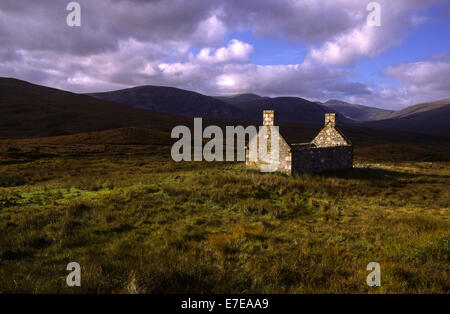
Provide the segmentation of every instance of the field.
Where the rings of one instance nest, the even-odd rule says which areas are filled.
[[[33,140],[5,140],[0,142],[0,293],[259,293],[449,293],[450,185],[450,155],[407,144],[365,146],[355,148],[355,169],[325,174],[310,174],[291,177],[280,174],[265,174],[246,170],[242,163],[172,162],[169,147],[153,133],[150,141],[142,140],[148,134],[138,128],[92,134]],[[73,260],[81,265],[81,287],[66,287],[66,265]],[[368,287],[366,264],[377,261],[381,266],[381,287]],[[139,139],[131,144],[127,136]]]

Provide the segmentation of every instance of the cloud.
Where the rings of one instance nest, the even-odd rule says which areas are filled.
[[[392,87],[385,87],[381,92],[382,96],[393,105],[401,106],[405,106],[417,103],[432,101],[449,97],[450,83],[448,79],[450,76],[450,54],[434,55],[422,61],[399,64],[389,67],[383,71],[383,74],[398,81],[399,85]]]
[[[344,100],[354,103],[370,105],[382,108],[393,109],[401,109],[408,106],[420,103],[430,102],[450,97],[450,83],[447,78],[450,77],[450,54],[434,55],[419,61],[396,64],[388,67],[382,71],[382,75],[388,78],[395,80],[395,84],[385,85],[387,84],[372,85],[367,87],[374,92],[369,95],[348,95]]]
[[[312,60],[323,63],[344,66],[353,66],[357,60],[363,57],[374,57],[385,51],[392,46],[399,45],[406,36],[408,30],[425,22],[427,18],[411,12],[422,9],[432,4],[437,4],[443,2],[440,0],[433,1],[411,0],[399,0],[395,1],[385,0],[379,0],[381,11],[381,26],[369,26],[366,19],[369,12],[363,15],[357,15],[359,18],[355,20],[355,24],[350,28],[333,36],[333,37],[323,43],[317,48],[312,48],[308,56]],[[353,0],[347,3],[356,4]],[[353,6],[354,12],[358,12]]]
[[[330,98],[337,95],[342,96],[349,94],[365,94],[370,93],[362,84],[350,83],[345,81],[353,75],[350,72],[322,67],[309,68],[306,64],[278,65],[260,65],[248,64],[246,65],[227,65],[223,70],[224,74],[217,79],[220,81],[225,77],[230,84],[219,84],[218,91],[223,94],[240,92],[241,90],[268,95],[295,95],[315,99],[323,99]]]
[[[412,89],[422,89],[436,91],[450,91],[450,80],[447,79],[450,77],[450,54],[442,54],[433,56],[423,61],[421,61],[406,63],[390,66],[382,72],[383,74],[399,81],[403,84],[408,86]]]
[[[323,1],[307,0],[291,0],[283,1],[261,0],[249,0],[245,1],[235,0],[228,0],[223,2],[224,19],[227,25],[242,29],[252,29],[255,34],[261,36],[267,35],[276,37],[287,38],[291,40],[304,42],[309,44],[316,43],[329,39],[335,35],[350,29],[363,17],[353,10],[348,10],[350,4],[354,9],[359,6],[358,1],[338,0],[327,0]]]
[[[193,0],[186,1],[174,0],[79,0],[82,10],[82,28],[71,28],[66,26],[66,2],[50,0],[32,1],[1,0],[0,5],[0,75],[16,77],[37,83],[78,92],[90,92],[115,89],[147,84],[176,86],[210,94],[253,92],[265,95],[292,95],[321,100],[329,98],[349,99],[379,106],[395,105],[397,101],[402,104],[420,98],[419,88],[424,87],[428,97],[438,96],[449,90],[444,79],[434,83],[433,77],[442,77],[445,73],[445,58],[424,60],[422,64],[410,63],[389,67],[382,73],[399,81],[397,88],[359,83],[351,67],[360,58],[375,57],[403,40],[411,28],[421,24],[428,18],[419,11],[442,1],[434,0],[380,0],[382,7],[382,27],[370,27],[366,25],[366,4],[358,0],[279,0],[237,0],[215,1]],[[261,36],[284,42],[298,43],[309,48],[306,58],[292,64],[277,64],[259,65],[251,62],[255,48],[249,43],[239,39],[226,40],[233,31],[251,30],[255,37]]]
[[[380,40],[379,30],[374,27],[365,25],[358,29],[354,29],[347,33],[340,35],[335,40],[327,42],[317,49],[313,48],[310,52],[308,58],[321,63],[345,66],[353,66],[358,58],[364,56],[369,57],[373,57],[379,54],[385,50],[394,42],[398,43],[398,39],[386,41]]]
[[[221,43],[226,34],[227,29],[223,22],[214,14],[213,14],[205,20],[201,21],[198,25],[196,30],[194,34],[194,38],[196,38],[202,43],[206,45],[217,45]]]
[[[249,61],[249,54],[253,52],[253,48],[250,44],[234,39],[230,41],[227,47],[222,47],[218,49],[212,54],[210,53],[212,52],[210,48],[205,48],[200,51],[196,57],[196,60],[202,63],[241,62],[245,62]]]
[[[1,0],[0,5],[0,36],[2,43],[28,50],[43,50],[80,55],[96,54],[117,49],[120,42],[131,38],[143,42],[183,44],[216,45],[221,43],[221,36],[225,35],[225,27],[215,14],[216,10],[213,1],[192,0],[188,1],[166,0],[162,1],[110,0],[78,0],[81,6],[82,27],[76,28],[67,27],[66,22],[67,11],[66,6],[68,2],[51,0],[29,1]]]

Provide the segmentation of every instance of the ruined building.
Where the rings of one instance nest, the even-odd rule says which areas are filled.
[[[337,119],[335,113],[325,113],[325,124],[323,128],[310,143],[288,143],[279,131],[278,134],[279,141],[278,150],[278,166],[276,170],[289,174],[316,172],[321,172],[329,170],[346,169],[353,167],[353,147],[351,143],[340,130],[336,126]],[[270,156],[260,154],[259,148],[255,159],[252,162],[249,157],[249,148],[252,144],[252,141],[256,141],[258,146],[260,137],[258,133],[258,136],[253,137],[246,148],[246,164],[247,168],[259,168],[264,164],[269,164],[273,162]],[[266,128],[267,149],[270,150],[271,145],[269,144],[274,135],[270,133],[276,131],[268,126],[276,126],[276,112],[272,110],[265,110],[263,113],[263,125],[259,131],[261,135],[262,128]]]

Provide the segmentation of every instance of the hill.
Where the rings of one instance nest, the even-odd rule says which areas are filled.
[[[37,85],[11,78],[0,78],[0,138],[12,138],[39,137],[72,134],[82,132],[102,130],[131,126],[140,126],[165,131],[169,131],[175,125],[188,122],[185,118],[170,116],[162,113],[139,109],[135,109],[125,105],[56,89]]]
[[[432,111],[438,109],[448,107],[450,104],[450,98],[446,98],[444,99],[432,102],[422,103],[407,107],[399,111],[397,111],[390,115],[388,118],[400,118],[419,113],[423,113],[428,111]]]
[[[258,95],[250,93],[245,93],[241,94],[237,94],[229,96],[214,96],[214,98],[215,98],[233,105],[237,106],[243,103],[264,98]]]
[[[280,122],[291,122],[317,124],[323,123],[323,117],[325,112],[336,112],[335,110],[324,107],[316,103],[297,97],[277,97],[275,98],[263,97],[253,94],[240,94],[229,96],[207,96],[194,92],[177,88],[158,86],[142,86],[127,89],[109,92],[88,94],[91,96],[101,99],[121,103],[137,108],[148,109],[171,114],[177,114],[185,116],[191,116],[242,119],[260,120],[262,111],[266,109],[278,110],[278,117]],[[341,115],[340,122],[344,124],[353,122],[351,120]]]
[[[366,128],[372,128],[388,130],[395,130],[402,131],[425,134],[436,135],[444,137],[450,137],[450,104],[436,103],[432,103],[430,104],[422,104],[406,108],[396,113],[394,117],[389,119],[366,122],[360,125]]]
[[[266,97],[246,102],[240,103],[240,109],[244,111],[244,118],[260,119],[263,110],[269,109],[276,110],[278,115],[278,120],[281,122],[286,122],[305,123],[322,125],[324,120],[324,114],[328,112],[336,112],[316,103],[297,97],[282,97],[270,98]],[[339,123],[345,124],[351,123],[351,120],[338,113]]]
[[[346,116],[355,120],[364,121],[378,120],[385,119],[389,118],[395,111],[391,110],[387,110],[378,108],[365,106],[357,104],[351,104],[343,101],[335,100],[328,100],[327,102],[323,103],[323,105],[340,113]]]
[[[42,86],[11,78],[0,78],[0,138],[29,138],[62,135],[127,127],[142,127],[165,132],[169,131],[176,125],[192,125],[192,118],[171,115],[146,109],[135,108],[128,105]],[[336,112],[337,110],[297,97],[281,97],[271,98],[248,94],[230,97],[242,100],[238,109],[215,98],[177,89],[157,87],[151,98],[161,105],[174,98],[174,103],[169,107],[178,109],[178,114],[194,113],[198,116],[206,117],[208,113],[216,114],[220,111],[209,110],[216,104],[221,108],[232,108],[228,111],[223,111],[220,117],[204,119],[204,125],[213,124],[220,126],[242,124],[258,124],[261,120],[262,111],[266,109],[276,110],[281,125],[292,124],[294,129],[316,130],[323,125],[324,113],[329,112]],[[449,98],[436,102],[417,105],[395,112],[395,117],[382,120],[358,122],[338,113],[340,126],[356,126],[352,130],[352,134],[365,134],[371,138],[383,133],[373,134],[373,129],[389,130],[389,141],[393,138],[393,132],[402,132],[400,138],[406,138],[407,132],[419,134],[437,135],[444,138],[450,136],[450,109]],[[133,99],[139,102],[145,90],[150,90],[146,87],[126,90],[126,94],[136,90]],[[193,111],[181,109],[184,103],[192,107],[196,103],[201,106]],[[190,96],[194,97],[186,102],[181,101]],[[243,101],[249,97],[255,99],[248,101]],[[175,94],[169,95],[172,90]],[[201,112],[206,109],[206,114]],[[200,103],[195,100],[201,99]]]
[[[223,117],[221,116],[235,117],[241,115],[240,111],[230,104],[215,98],[190,91],[177,88],[160,86],[141,86],[132,88],[108,92],[88,94],[99,99],[121,103],[137,108],[152,110],[165,113],[187,116],[214,117]]]

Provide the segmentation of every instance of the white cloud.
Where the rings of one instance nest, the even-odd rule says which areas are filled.
[[[387,87],[382,90],[382,94],[390,103],[395,102],[402,107],[416,103],[427,102],[450,97],[450,70],[450,54],[434,56],[422,61],[400,64],[388,67],[383,73],[387,76],[395,79],[399,81],[399,86],[391,87]]]
[[[234,78],[232,76],[228,75],[220,75],[216,80],[219,87],[229,88],[235,86],[236,83]]]
[[[400,44],[410,29],[419,25],[425,22],[426,18],[413,13],[416,10],[421,9],[432,4],[436,4],[443,1],[439,0],[434,1],[404,0],[390,1],[392,0],[377,0],[381,7],[381,26],[368,26],[366,20],[369,10],[361,16],[361,7],[356,6],[361,1],[347,1],[350,6],[349,10],[355,12],[360,19],[355,19],[355,23],[352,27],[329,38],[317,48],[312,48],[308,57],[312,60],[326,64],[330,64],[344,66],[353,66],[357,60],[363,57],[374,57],[394,46]]]
[[[428,102],[450,97],[450,81],[446,78],[450,77],[450,54],[442,54],[429,57],[423,60],[414,62],[403,63],[387,67],[382,73],[387,77],[398,81],[392,85],[377,85],[370,86],[375,91],[370,95],[356,95],[347,97],[347,100],[354,103],[360,103],[374,106],[382,108],[399,109],[419,103]]]
[[[212,49],[208,48],[204,48],[200,51],[196,57],[197,61],[204,63],[220,63],[227,62],[231,63],[238,62],[247,62],[249,59],[249,54],[253,51],[253,47],[250,44],[234,39],[230,41],[227,47],[222,47],[218,49],[212,54]]]
[[[364,25],[359,29],[355,29],[345,34],[340,35],[336,40],[327,42],[320,48],[312,48],[308,57],[321,63],[348,66],[352,66],[358,58],[363,56],[372,57],[377,55],[387,48],[378,38],[379,35],[375,34],[380,30],[374,27]]]
[[[216,45],[221,43],[226,33],[227,29],[223,22],[218,18],[216,14],[212,14],[209,18],[200,22],[194,36],[196,38],[203,44],[212,45],[210,44]]]

